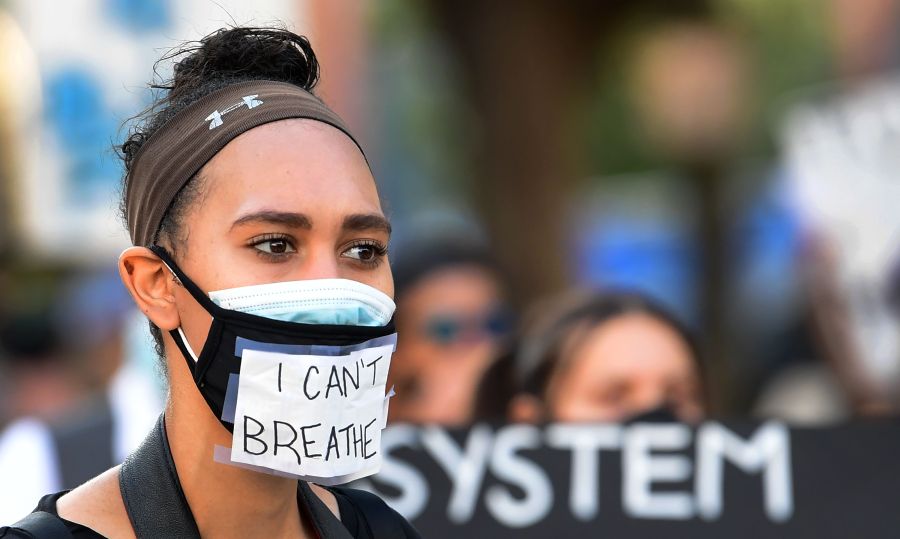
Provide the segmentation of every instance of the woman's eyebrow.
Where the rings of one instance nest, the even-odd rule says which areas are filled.
[[[233,222],[232,229],[239,226],[252,223],[265,223],[283,225],[294,228],[312,229],[312,221],[305,215],[300,213],[271,211],[259,211],[242,216]]]
[[[344,218],[342,226],[344,230],[360,231],[371,230],[380,230],[390,235],[392,230],[391,225],[387,219],[381,215],[377,214],[353,214]]]

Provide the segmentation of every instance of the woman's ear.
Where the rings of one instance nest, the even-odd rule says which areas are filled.
[[[152,251],[144,247],[130,247],[120,255],[118,265],[120,276],[140,310],[157,326],[164,331],[170,331],[179,327],[180,319],[175,303],[174,286],[177,286],[175,278],[160,258],[155,255]]]
[[[544,420],[543,406],[538,398],[527,393],[520,393],[511,399],[508,410],[508,414],[510,421],[520,423],[530,423],[535,424]]]

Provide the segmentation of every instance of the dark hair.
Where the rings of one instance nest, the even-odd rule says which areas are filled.
[[[319,79],[318,62],[307,38],[281,28],[233,27],[219,30],[195,42],[188,42],[164,55],[154,66],[154,73],[158,73],[161,65],[170,61],[174,62],[172,78],[152,82],[150,86],[156,93],[156,98],[150,106],[138,115],[131,119],[127,137],[118,149],[125,168],[120,211],[127,226],[128,217],[125,198],[129,174],[135,158],[143,145],[168,120],[194,102],[213,92],[235,83],[254,80],[267,80],[290,83],[311,92]],[[175,256],[184,243],[183,219],[187,210],[201,194],[203,181],[198,173],[180,191],[167,211],[155,236],[155,242],[165,242]],[[150,326],[158,356],[163,356],[161,331],[151,322]]]
[[[483,269],[497,276],[499,282],[503,282],[503,273],[494,259],[485,243],[453,231],[423,234],[396,247],[392,252],[396,253],[392,258],[391,263],[395,292],[395,297],[398,301],[418,282],[436,272],[450,267],[471,266]]]
[[[518,390],[544,400],[550,380],[561,366],[560,357],[572,334],[580,328],[595,328],[610,320],[629,314],[644,314],[658,320],[674,330],[686,343],[703,382],[704,370],[698,345],[692,332],[677,318],[662,306],[645,295],[629,291],[611,291],[592,294],[587,299],[579,298],[574,302],[568,301],[542,324],[537,324],[532,333],[523,339],[515,364]],[[703,397],[705,402],[705,384],[703,384]]]

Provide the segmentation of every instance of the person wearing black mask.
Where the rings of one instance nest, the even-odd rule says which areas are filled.
[[[387,408],[386,377],[396,338],[393,323],[393,283],[386,252],[391,228],[383,213],[373,176],[361,147],[341,120],[311,93],[318,78],[318,64],[307,39],[285,30],[235,27],[216,32],[176,53],[173,79],[159,86],[163,95],[138,122],[121,148],[125,163],[124,214],[133,243],[119,258],[119,272],[135,303],[149,319],[168,375],[169,394],[165,412],[142,446],[124,462],[74,490],[44,497],[30,517],[0,532],[5,537],[271,537],[418,537],[409,524],[374,495],[334,486],[377,471],[381,456],[379,443]]]
[[[634,293],[609,292],[594,294],[574,294],[540,306],[544,316],[533,321],[524,336],[513,362],[514,375],[518,390],[509,405],[509,416],[512,421],[625,422],[637,419],[682,421],[695,423],[703,419],[707,409],[699,354],[687,329],[663,308],[644,296]]]

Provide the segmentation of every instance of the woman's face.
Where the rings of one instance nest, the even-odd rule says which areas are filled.
[[[552,419],[559,421],[619,421],[664,406],[671,410],[680,421],[695,422],[701,420],[704,412],[702,403],[699,373],[689,348],[680,335],[668,325],[646,314],[629,314],[609,320],[590,330],[561,361],[565,366],[550,383],[548,398]]]
[[[186,274],[205,292],[237,287],[285,281],[330,278],[343,278],[363,282],[393,297],[393,282],[385,251],[389,240],[390,227],[382,212],[373,177],[363,156],[351,139],[332,126],[311,120],[292,119],[267,124],[247,131],[226,145],[201,171],[201,193],[186,213],[182,226],[182,243],[177,246],[177,262]],[[175,292],[180,324],[194,347],[202,345],[212,319],[186,290],[179,288]]]
[[[484,371],[497,355],[501,334],[493,328],[491,322],[498,319],[502,303],[500,286],[492,273],[475,265],[461,265],[444,268],[424,277],[407,291],[399,301],[397,321],[399,340],[391,367],[391,382],[402,389],[391,403],[392,420],[439,424],[460,425],[470,420],[477,385]]]

